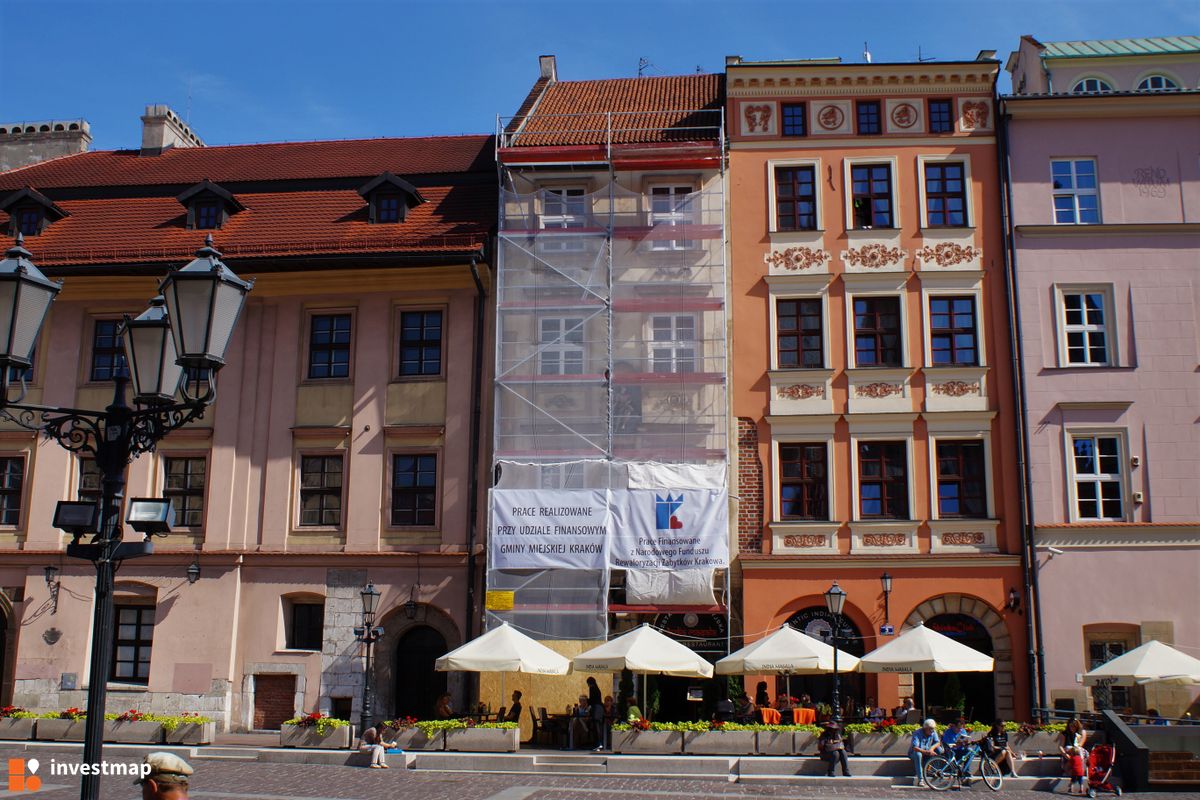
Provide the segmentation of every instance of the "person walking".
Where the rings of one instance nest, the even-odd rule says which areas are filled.
[[[155,752],[146,755],[143,760],[143,776],[133,783],[141,786],[142,800],[188,800],[189,779],[193,773],[193,768],[185,761],[173,753]]]
[[[604,726],[604,714],[603,695],[594,677],[587,677],[588,693],[588,720],[594,746],[593,751],[597,752],[603,750],[605,745]]]

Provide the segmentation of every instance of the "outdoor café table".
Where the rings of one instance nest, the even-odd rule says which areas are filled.
[[[768,708],[761,708],[760,710],[764,724],[773,725],[777,725],[781,723],[782,716],[779,710]]]
[[[793,713],[794,719],[796,724],[814,724],[816,720],[816,710],[811,708],[794,708]]]

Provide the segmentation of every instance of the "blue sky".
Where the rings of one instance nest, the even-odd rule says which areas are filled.
[[[728,53],[758,59],[840,56],[847,61],[860,61],[865,39],[875,61],[914,60],[919,48],[925,57],[970,59],[981,49],[995,49],[1003,59],[1025,32],[1045,41],[1200,33],[1200,3],[1195,0],[1040,0],[910,0],[906,2],[811,0],[729,2],[636,0],[532,2],[517,0],[443,0],[436,2],[349,0],[0,0],[0,30],[6,49],[0,64],[0,122],[84,117],[91,125],[95,150],[139,145],[141,112],[147,103],[166,102],[188,119],[208,144],[491,132],[496,114],[513,114],[536,76],[538,54],[556,53],[562,80],[635,76],[640,56],[649,60],[651,76],[721,70]]]

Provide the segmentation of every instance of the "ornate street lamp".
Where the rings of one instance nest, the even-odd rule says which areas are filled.
[[[6,390],[10,367],[17,367],[22,374],[31,364],[31,355],[51,303],[61,288],[61,282],[54,282],[45,277],[32,261],[32,254],[23,247],[23,235],[18,233],[13,247],[8,249],[4,259],[0,261],[0,376],[0,387]]]
[[[831,638],[833,649],[833,666],[832,721],[839,724],[841,720],[840,697],[840,677],[838,671],[838,660],[839,630],[841,626],[841,616],[846,598],[846,593],[835,580],[831,587],[824,593],[824,597],[827,610],[832,615]]]
[[[360,717],[360,736],[370,727],[374,694],[371,682],[371,664],[374,645],[384,633],[384,629],[375,625],[375,616],[380,594],[370,581],[360,593],[362,601],[362,626],[354,628],[354,633],[358,641],[363,643],[365,650],[365,664],[362,706]]]
[[[130,407],[126,400],[128,376],[116,375],[112,403],[102,410],[84,410],[23,403],[24,393],[11,401],[8,394],[9,367],[27,368],[50,304],[61,287],[38,271],[20,235],[0,265],[0,418],[56,440],[64,449],[92,456],[101,472],[101,495],[98,514],[82,503],[59,503],[54,522],[73,536],[65,555],[92,561],[97,569],[83,762],[101,764],[105,698],[112,660],[114,617],[113,598],[115,571],[123,560],[154,553],[149,533],[143,541],[123,541],[121,511],[127,464],[140,454],[152,451],[166,434],[202,417],[215,398],[215,374],[224,363],[224,353],[252,282],[242,281],[223,264],[209,237],[194,261],[163,280],[162,293],[139,318],[126,320],[121,329],[129,371],[133,379],[136,407]],[[197,368],[204,392],[194,397],[185,388],[179,401],[176,397],[184,367]],[[81,800],[99,800],[100,775],[88,774],[82,778]],[[86,534],[93,534],[90,543],[80,542]],[[188,326],[181,334],[179,323]]]

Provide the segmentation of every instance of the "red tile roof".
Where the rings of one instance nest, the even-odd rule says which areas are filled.
[[[724,94],[723,74],[699,74],[685,76],[554,82],[549,84],[524,120],[515,120],[520,129],[506,144],[513,147],[603,144],[609,142],[609,128],[611,124],[611,142],[624,144],[685,141],[718,140]]]
[[[486,243],[497,215],[492,137],[477,136],[203,148],[170,151],[147,158],[128,151],[103,151],[76,155],[1,174],[0,193],[29,185],[49,194],[69,215],[25,240],[37,264],[44,267],[94,266],[187,261],[209,232],[186,228],[186,209],[175,198],[176,188],[207,177],[231,190],[245,209],[232,215],[214,235],[215,244],[228,258],[285,257],[319,254],[392,253],[431,255],[476,251]],[[355,191],[367,180],[386,171],[420,178],[420,192],[427,202],[410,209],[403,223],[369,224],[366,201]],[[0,212],[0,226],[7,226],[7,216]]]
[[[207,178],[216,183],[247,181],[323,179],[352,176],[373,177],[387,170],[399,176],[494,170],[493,138],[489,136],[456,136],[259,144],[194,148],[171,148],[156,156],[141,156],[137,150],[96,151],[55,159],[0,174],[0,191],[31,185],[38,189],[93,186],[192,184]]]

